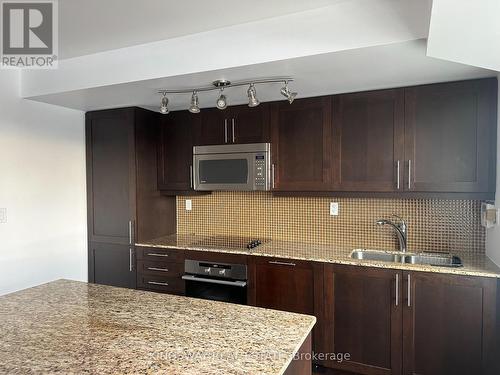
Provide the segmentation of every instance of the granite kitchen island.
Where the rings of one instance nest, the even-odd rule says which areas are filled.
[[[101,373],[202,374],[280,374],[310,373],[310,333],[316,321],[315,317],[246,306],[167,295],[64,280],[60,280],[0,297],[0,328],[2,335],[0,346],[0,373]],[[307,353],[299,360],[294,360],[298,353]]]

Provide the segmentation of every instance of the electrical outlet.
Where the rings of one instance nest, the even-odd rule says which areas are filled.
[[[5,208],[0,208],[0,223],[7,223],[7,209]]]
[[[330,202],[330,215],[333,216],[338,216],[339,214],[339,203],[337,202]]]
[[[192,209],[192,201],[191,199],[187,199],[186,201],[185,199],[185,207],[186,211],[191,211]]]

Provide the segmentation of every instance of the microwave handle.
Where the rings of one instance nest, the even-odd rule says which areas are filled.
[[[190,165],[190,188],[193,189],[193,165]]]
[[[225,143],[228,143],[228,128],[227,119],[224,119],[224,129],[225,139]]]

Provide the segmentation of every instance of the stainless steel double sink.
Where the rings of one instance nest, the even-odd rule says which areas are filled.
[[[375,261],[409,264],[413,264],[448,267],[459,267],[463,266],[462,262],[460,258],[449,253],[435,252],[421,252],[417,253],[405,252],[394,252],[378,250],[356,249],[351,252],[351,258],[360,260]]]

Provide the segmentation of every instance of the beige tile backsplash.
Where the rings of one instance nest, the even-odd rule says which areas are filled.
[[[379,218],[388,218],[392,214],[396,214],[404,218],[408,224],[408,247],[410,251],[465,251],[485,253],[485,230],[480,223],[480,201],[468,200],[404,199],[350,198],[318,197],[276,197],[267,192],[215,192],[209,195],[190,197],[177,197],[177,233],[182,234],[213,235],[235,235],[303,242],[355,248],[396,249],[398,244],[393,228],[376,226],[375,221]],[[329,211],[330,202],[339,202],[339,216],[330,216]],[[191,199],[193,207],[191,211],[185,211],[185,199]]]

